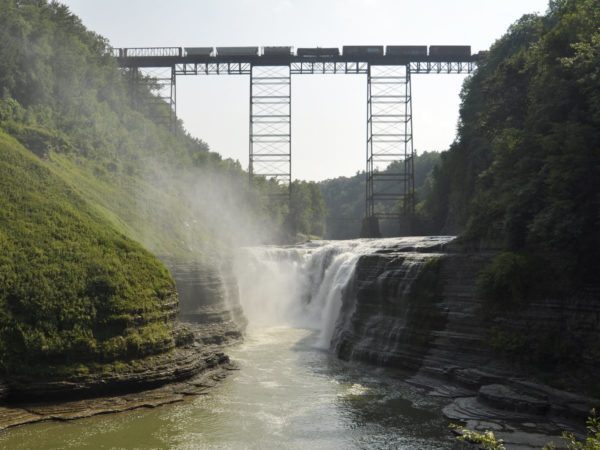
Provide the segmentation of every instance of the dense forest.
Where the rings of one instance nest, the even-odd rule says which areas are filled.
[[[600,6],[596,0],[556,0],[551,2],[546,16],[526,15],[514,24],[505,35],[494,44],[474,75],[468,79],[463,88],[458,137],[449,150],[443,154],[441,164],[434,170],[432,187],[420,211],[422,221],[437,232],[463,235],[466,240],[524,254],[534,254],[543,260],[540,264],[552,271],[551,279],[559,278],[569,284],[598,282],[596,266],[600,257],[600,98]]]
[[[477,294],[487,305],[480,318],[488,324],[490,349],[506,355],[511,361],[542,370],[555,385],[564,377],[574,380],[597,394],[597,372],[600,347],[587,331],[595,329],[593,314],[585,313],[591,303],[598,302],[600,243],[600,6],[596,0],[552,0],[545,16],[527,15],[516,22],[493,46],[474,74],[463,85],[458,137],[433,171],[431,187],[417,212],[422,233],[458,234],[464,248],[491,251],[497,255],[478,276]],[[544,319],[536,317],[536,303],[554,304],[561,317],[553,326],[544,325]],[[527,333],[514,329],[513,324],[524,324]]]

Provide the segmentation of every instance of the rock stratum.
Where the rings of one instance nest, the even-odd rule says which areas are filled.
[[[103,364],[102,371],[84,373],[53,379],[30,380],[20,383],[14,380],[8,385],[0,382],[0,397],[9,397],[0,408],[0,429],[48,420],[69,420],[145,407],[149,408],[182,401],[187,397],[202,394],[237,367],[223,351],[225,346],[240,341],[245,323],[237,298],[237,287],[228,265],[213,259],[210,264],[198,262],[190,263],[167,262],[173,273],[182,301],[182,308],[185,312],[179,318],[179,302],[169,302],[170,308],[164,308],[165,314],[162,320],[172,322],[172,346],[160,353],[129,361],[120,361],[114,364]]]
[[[581,426],[593,407],[600,405],[600,401],[593,396],[594,383],[586,384],[586,380],[600,380],[600,368],[597,357],[581,352],[570,371],[549,356],[551,364],[540,367],[539,362],[511,354],[511,349],[500,337],[505,336],[534,343],[549,335],[565,342],[576,340],[586,347],[600,338],[600,303],[585,297],[557,300],[533,301],[519,309],[490,315],[489,304],[477,297],[477,275],[495,257],[495,252],[471,252],[451,243],[446,246],[408,249],[404,246],[389,247],[362,255],[356,263],[354,275],[343,292],[341,309],[331,346],[340,358],[408,370],[411,381],[430,390],[433,395],[446,397],[453,400],[443,411],[449,419],[470,422],[473,428],[512,431],[507,423],[519,423],[547,433],[549,422],[557,429],[568,429],[576,423]]]

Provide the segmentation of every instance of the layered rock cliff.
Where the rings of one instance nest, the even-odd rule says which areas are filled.
[[[494,316],[489,314],[489,304],[477,297],[477,275],[493,257],[493,253],[463,251],[455,245],[440,253],[406,253],[406,249],[378,251],[359,257],[353,280],[345,289],[342,308],[331,346],[340,358],[399,368],[410,371],[414,382],[431,388],[435,394],[457,399],[445,410],[449,418],[466,420],[498,417],[503,415],[498,410],[518,411],[523,422],[552,416],[582,421],[599,402],[592,397],[594,386],[589,380],[600,379],[599,359],[590,352],[576,354],[570,359],[572,366],[567,368],[548,355],[549,364],[542,364],[530,355],[539,352],[549,335],[568,346],[573,342],[597,342],[600,337],[600,303],[589,298],[584,299],[548,300],[532,302],[519,310],[505,311]],[[514,345],[528,343],[529,349],[520,348],[518,357],[514,352]]]
[[[239,300],[239,294],[237,280],[232,271],[231,261],[223,257],[215,257],[206,262],[195,261],[191,262],[172,262],[168,263],[175,279],[180,301],[180,320],[194,327],[199,333],[201,342],[207,346],[221,346],[241,339],[246,322]]]

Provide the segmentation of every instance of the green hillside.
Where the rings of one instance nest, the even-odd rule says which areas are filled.
[[[168,353],[174,347],[172,331],[178,304],[172,278],[159,260],[213,264],[229,257],[232,246],[288,238],[295,233],[314,234],[323,213],[319,192],[305,183],[295,183],[293,212],[283,203],[270,201],[270,194],[281,194],[284,188],[271,181],[256,179],[252,186],[238,163],[211,152],[207,144],[189,135],[178,122],[173,129],[161,122],[169,105],[157,100],[154,80],[136,72],[138,83],[131,91],[131,71],[117,67],[107,40],[88,30],[65,6],[56,2],[25,0],[0,0],[0,251],[0,382],[38,376],[38,381],[106,369],[106,363],[116,364],[126,370],[129,363],[153,354]]]
[[[174,283],[165,267],[142,247],[117,231],[70,186],[58,177],[18,142],[4,133],[0,133],[0,287],[0,361],[3,373],[10,379],[16,377],[54,376],[65,371],[87,370],[81,364],[129,359],[161,352],[173,346],[172,323],[163,319],[163,307],[176,300]],[[136,323],[139,315],[144,317],[144,324]]]
[[[119,69],[110,54],[107,41],[84,27],[68,8],[56,2],[21,0],[0,0],[0,377],[10,385],[34,378],[39,382],[118,368],[126,370],[139,359],[170,352],[174,348],[173,321],[178,308],[174,283],[166,267],[156,258],[209,261],[227,252],[230,246],[258,236],[258,240],[283,223],[283,211],[266,202],[261,192],[280,189],[266,180],[252,188],[237,162],[222,159],[203,142],[188,135],[178,123],[175,131],[152,119],[168,105],[155,102],[153,80],[142,78],[133,103],[128,84],[128,72]]]

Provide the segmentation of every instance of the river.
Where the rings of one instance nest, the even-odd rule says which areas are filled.
[[[244,343],[229,349],[230,356],[239,363],[241,368],[203,396],[193,397],[182,403],[151,409],[89,418],[71,422],[48,422],[13,429],[0,435],[0,447],[13,450],[104,449],[388,449],[447,449],[455,446],[447,428],[447,421],[441,415],[441,400],[424,394],[422,390],[403,381],[400,373],[359,364],[342,362],[317,347],[318,333],[311,330],[286,327],[272,327],[250,331]]]

